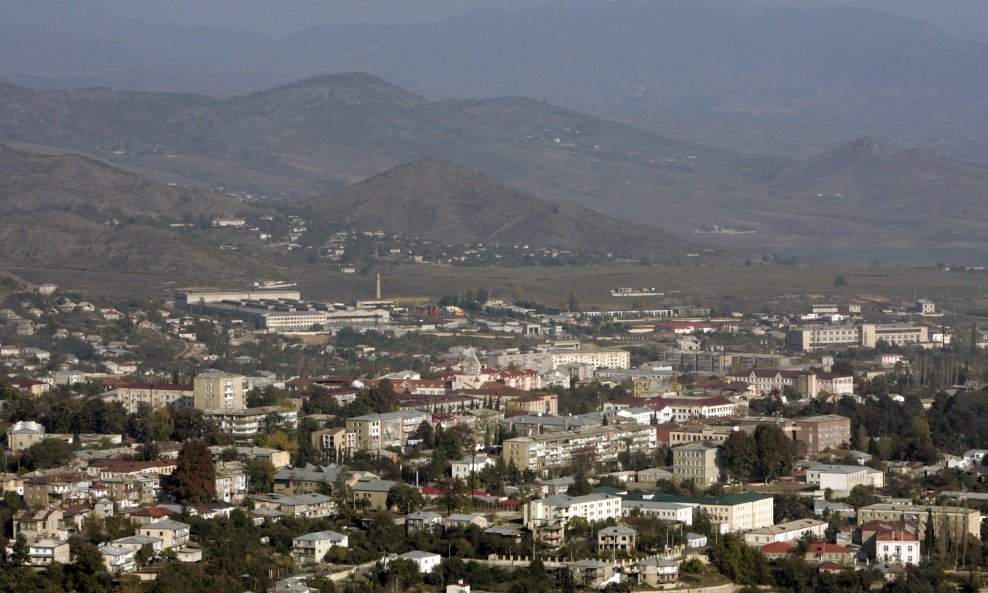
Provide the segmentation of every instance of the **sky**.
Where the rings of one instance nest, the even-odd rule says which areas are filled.
[[[352,23],[396,24],[444,19],[479,6],[518,8],[545,3],[552,0],[141,0],[0,0],[0,12],[7,21],[64,30],[103,33],[136,24],[187,27],[202,27],[246,30],[274,37],[286,36],[310,26]],[[902,16],[928,21],[949,34],[970,39],[988,40],[988,0],[732,0],[742,4],[747,1],[759,4],[806,7],[853,6],[883,10]],[[645,2],[663,2],[675,0],[634,0]],[[696,0],[702,2],[723,0]]]

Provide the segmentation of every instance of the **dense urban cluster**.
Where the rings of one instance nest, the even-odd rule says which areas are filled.
[[[692,304],[630,305],[624,310],[582,310],[576,292],[557,308],[472,288],[438,302],[382,298],[379,278],[375,299],[345,303],[308,302],[290,283],[260,283],[249,290],[184,290],[165,300],[88,301],[54,285],[8,286],[0,308],[0,397],[4,463],[0,470],[0,591],[273,591],[277,593],[478,590],[512,593],[583,589],[726,591],[767,587],[785,591],[976,591],[988,554],[982,514],[988,507],[988,391],[984,390],[988,336],[975,327],[948,327],[934,302],[794,303],[753,314]]]

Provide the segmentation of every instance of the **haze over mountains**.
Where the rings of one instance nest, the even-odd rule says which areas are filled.
[[[449,161],[479,172],[543,201],[580,203],[610,216],[653,225],[682,238],[704,224],[756,230],[755,235],[703,236],[725,248],[747,252],[769,251],[828,259],[902,261],[958,258],[969,261],[984,259],[984,225],[988,220],[988,170],[921,151],[896,151],[865,138],[803,162],[727,151],[680,141],[528,99],[512,98],[432,102],[370,75],[358,73],[308,79],[270,90],[225,100],[190,94],[138,93],[96,89],[67,92],[38,92],[0,83],[0,140],[87,152],[158,179],[294,199],[330,193],[397,166],[420,160]],[[462,181],[445,169],[436,169],[436,187]],[[388,219],[361,218],[368,226],[381,226]]]
[[[179,17],[173,26],[119,20],[120,28],[75,27],[62,18],[47,21],[15,9],[0,27],[0,77],[36,88],[75,87],[102,84],[114,88],[201,92],[217,96],[234,96],[315,75],[356,70],[371,72],[430,99],[525,96],[620,120],[674,137],[751,152],[808,157],[866,133],[898,148],[926,147],[965,160],[987,162],[988,71],[983,66],[988,42],[955,39],[926,23],[879,11],[834,6],[818,9],[764,6],[736,0],[593,1],[569,0],[533,4],[514,10],[487,7],[435,22],[376,25],[331,24],[315,26],[292,34],[224,29],[190,27]],[[974,5],[964,8],[973,19],[952,18],[952,23],[973,23],[986,9]],[[893,0],[858,0],[858,4],[895,10]],[[934,10],[906,2],[915,9],[903,13],[932,18]]]

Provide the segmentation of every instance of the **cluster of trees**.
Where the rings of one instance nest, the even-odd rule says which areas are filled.
[[[742,483],[752,481],[771,481],[790,474],[795,453],[794,444],[777,425],[763,424],[756,427],[753,433],[742,430],[735,431],[729,437],[719,452],[720,461],[731,479]]]

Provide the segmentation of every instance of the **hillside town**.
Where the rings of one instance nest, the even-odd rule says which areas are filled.
[[[379,274],[373,300],[330,303],[306,300],[291,282],[259,282],[249,290],[182,289],[164,300],[91,301],[53,284],[10,288],[0,307],[0,427],[5,438],[0,471],[3,571],[37,585],[60,579],[79,591],[179,591],[194,577],[203,591],[447,591],[700,591],[714,593],[770,585],[817,592],[858,586],[917,592],[949,578],[974,591],[988,552],[982,514],[988,510],[988,393],[984,388],[988,332],[948,324],[934,301],[822,303],[788,302],[777,311],[753,313],[671,302],[617,310],[581,309],[576,292],[556,309],[520,298],[499,300],[474,287],[439,301],[384,298]]]

